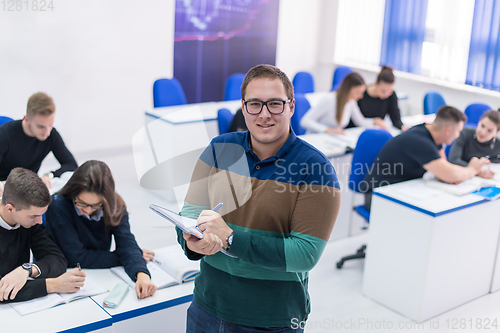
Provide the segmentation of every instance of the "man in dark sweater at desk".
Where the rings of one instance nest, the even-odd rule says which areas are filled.
[[[0,126],[0,181],[4,182],[12,169],[16,167],[22,167],[37,173],[42,162],[47,155],[52,152],[61,165],[59,169],[42,176],[42,179],[49,189],[51,188],[51,179],[58,176],[67,171],[73,171],[77,168],[77,164],[73,156],[66,147],[60,135],[53,126],[55,114],[55,106],[51,97],[44,93],[40,92],[34,94],[28,99],[27,112],[22,120],[12,121],[6,123]],[[0,186],[0,196],[2,191],[2,186]]]
[[[0,209],[0,302],[23,301],[43,296],[52,293],[72,293],[77,291],[83,286],[86,274],[78,269],[66,272],[66,259],[60,250],[48,235],[42,223],[42,217],[51,201],[49,191],[43,182],[34,172],[21,168],[16,168],[11,171],[6,181]],[[36,263],[29,263],[31,250]],[[27,280],[30,276],[34,280]]]
[[[444,106],[438,110],[434,122],[430,124],[420,124],[393,138],[384,145],[374,162],[372,167],[365,176],[364,180],[367,190],[365,194],[365,207],[370,211],[372,190],[377,187],[397,183],[422,177],[427,170],[444,182],[453,184],[459,183],[476,175],[481,171],[482,166],[490,163],[486,158],[472,158],[465,167],[449,163],[442,148],[443,144],[451,144],[459,135],[467,118],[461,111],[449,106]]]

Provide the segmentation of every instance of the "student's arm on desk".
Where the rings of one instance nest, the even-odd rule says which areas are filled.
[[[459,183],[472,177],[476,175],[480,172],[483,165],[489,164],[488,160],[484,158],[479,159],[475,158],[471,159],[467,167],[460,166],[450,163],[443,157],[423,165],[424,169],[431,172],[439,179],[444,182],[452,184]]]
[[[51,135],[55,135],[54,139],[54,143],[52,147],[52,151],[56,159],[57,159],[61,166],[58,170],[53,171],[54,177],[60,177],[64,172],[69,171],[74,171],[78,166],[73,156],[70,151],[66,147],[62,138],[58,132],[54,129]]]
[[[334,107],[332,101],[332,96],[327,96],[321,100],[315,107],[310,109],[305,113],[301,119],[300,124],[303,128],[315,133],[322,133],[326,132],[329,128],[325,125],[317,121],[321,118],[326,114],[330,113],[332,117],[335,117]]]

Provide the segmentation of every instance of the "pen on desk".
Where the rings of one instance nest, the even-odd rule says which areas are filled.
[[[212,209],[214,212],[218,210],[223,204],[222,202],[218,204]]]
[[[79,263],[77,263],[77,267],[81,272],[81,267]]]

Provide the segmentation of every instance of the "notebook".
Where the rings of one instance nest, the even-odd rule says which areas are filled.
[[[53,293],[43,297],[21,302],[9,303],[12,308],[18,312],[22,316],[47,309],[54,307],[58,305],[68,303],[79,299],[104,293],[109,291],[99,285],[87,276],[85,279],[84,286],[78,291],[74,293],[62,294]]]
[[[200,271],[199,261],[192,261],[186,258],[183,251],[179,245],[173,245],[155,250],[154,260],[147,263],[147,267],[151,275],[151,281],[156,285],[158,289],[180,284],[186,282],[192,281]],[[135,284],[126,273],[123,266],[111,268],[111,271],[132,287],[135,288]]]

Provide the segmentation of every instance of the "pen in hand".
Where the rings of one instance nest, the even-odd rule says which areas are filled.
[[[77,267],[79,270],[80,272],[82,270],[80,264],[79,263],[75,264],[77,265]]]
[[[223,204],[222,202],[218,204],[212,209],[214,212],[218,210]]]

